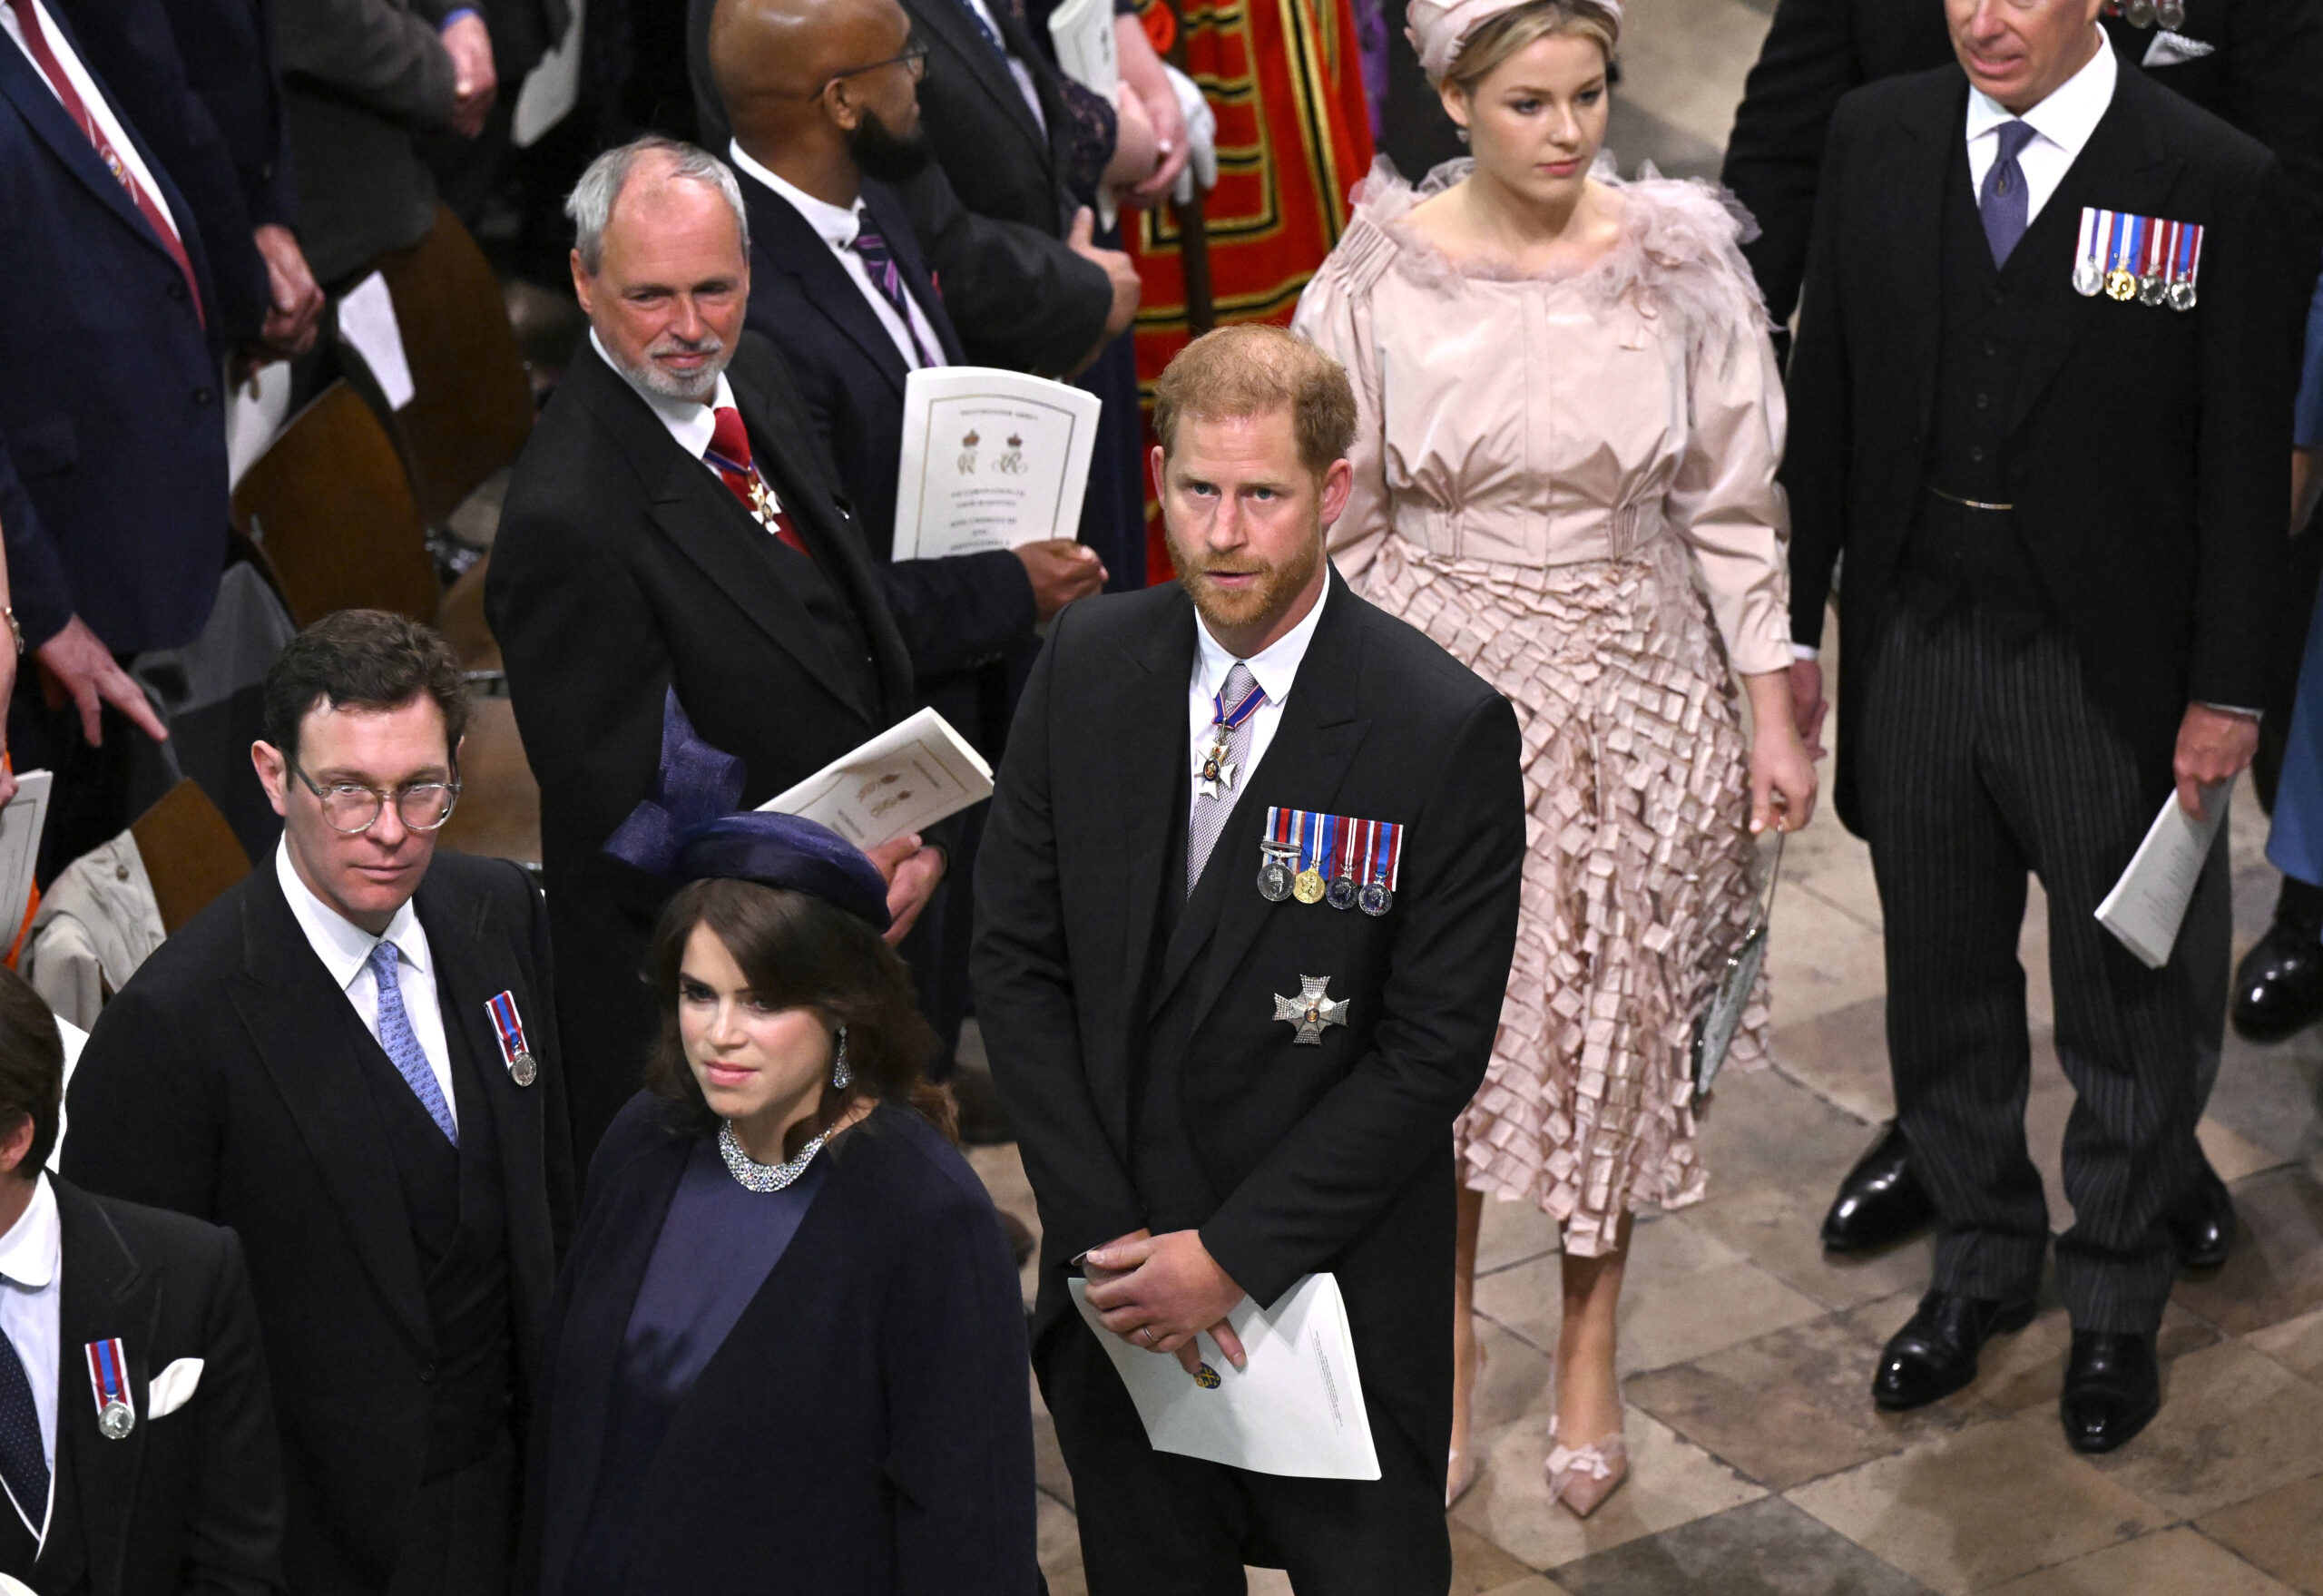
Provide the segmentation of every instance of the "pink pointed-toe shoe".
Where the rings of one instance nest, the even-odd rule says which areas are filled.
[[[1562,1502],[1576,1517],[1586,1518],[1627,1478],[1628,1464],[1624,1434],[1619,1431],[1579,1449],[1567,1446],[1558,1437],[1556,1420],[1552,1416],[1549,1433],[1551,1446],[1544,1466],[1551,1503]]]

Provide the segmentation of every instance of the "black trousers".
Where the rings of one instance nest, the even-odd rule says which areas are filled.
[[[1036,1366],[1073,1484],[1089,1596],[1245,1596],[1244,1564],[1284,1568],[1299,1596],[1441,1596],[1451,1584],[1451,1552],[1443,1506],[1444,1449],[1428,1457],[1372,1405],[1369,1416],[1383,1477],[1377,1482],[1297,1479],[1252,1473],[1153,1450],[1124,1387],[1092,1331],[1075,1315],[1045,1337]]]
[[[2168,964],[2149,971],[2093,917],[2147,831],[2160,803],[2140,782],[2128,745],[2091,700],[2072,643],[2054,629],[2008,639],[1971,610],[1933,622],[1901,606],[1886,618],[1857,690],[1867,694],[1857,762],[1862,812],[1885,915],[1888,1041],[1899,1116],[1941,1214],[1935,1287],[1991,1299],[2027,1296],[2038,1286],[2049,1230],[2044,1191],[2023,1131],[2031,1061],[2018,940],[2032,872],[2047,892],[2057,1054],[2077,1094],[2063,1141],[2063,1176],[2075,1222],[2056,1246],[2059,1289],[2077,1328],[2120,1333],[2154,1331],[2177,1270],[2163,1214],[2198,1167],[2194,1127],[2222,1039],[2231,925],[2226,836],[2219,835]]]
[[[407,1518],[400,1552],[385,1596],[505,1596],[511,1575],[517,1506],[515,1447],[512,1438],[504,1435],[485,1457],[420,1486]]]

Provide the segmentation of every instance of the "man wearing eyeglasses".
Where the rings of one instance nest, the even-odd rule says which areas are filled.
[[[345,611],[303,632],[270,670],[256,769],[285,826],[276,855],[169,939],[103,1011],[71,1084],[67,1176],[89,1190],[184,1212],[237,1230],[244,1246],[275,1387],[289,1506],[283,1556],[289,1588],[308,1596],[504,1596],[526,1394],[572,1204],[570,1141],[551,994],[547,925],[540,896],[514,864],[436,852],[435,837],[459,798],[458,752],[468,708],[457,661],[430,629],[380,611]]]

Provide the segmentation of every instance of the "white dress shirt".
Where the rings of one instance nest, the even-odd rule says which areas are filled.
[[[710,403],[676,398],[661,393],[637,381],[610,355],[593,327],[589,340],[600,357],[647,404],[681,447],[717,476],[717,472],[705,458],[715,434],[717,407],[739,407],[725,372],[721,368]],[[771,506],[779,511],[780,503],[770,481],[766,484]]]
[[[733,163],[790,204],[829,247],[872,310],[909,368],[944,364],[939,338],[907,289],[905,298],[911,315],[908,326],[871,279],[867,263],[852,246],[863,229],[865,203],[858,198],[852,208],[837,206],[800,190],[749,156],[736,140],[729,150]]]
[[[125,128],[42,0],[33,0],[34,7],[41,21],[43,34],[79,98],[139,185],[148,193],[173,237],[179,230],[167,201]],[[58,86],[46,77],[27,44],[13,6],[0,3],[0,29],[25,54],[35,75],[55,93]]]
[[[1046,133],[1046,123],[1034,77],[1029,66],[1006,47],[1005,37],[987,0],[965,0],[995,40],[999,42],[1009,70],[1037,125]]]
[[[375,1038],[379,1037],[379,992],[369,959],[378,943],[392,942],[398,951],[398,988],[410,1026],[426,1056],[456,1128],[456,1099],[431,952],[426,935],[408,900],[399,908],[383,935],[376,936],[349,922],[314,894],[299,876],[289,857],[286,840],[278,844],[275,864],[282,891],[308,942]]]
[[[1328,572],[1323,589],[1310,611],[1285,635],[1257,655],[1243,661],[1230,652],[1212,637],[1205,622],[1197,616],[1197,655],[1190,684],[1188,706],[1190,732],[1187,778],[1190,794],[1197,794],[1200,777],[1199,755],[1207,751],[1214,740],[1211,731],[1216,719],[1215,697],[1237,662],[1247,665],[1267,699],[1247,724],[1251,732],[1247,757],[1235,777],[1234,797],[1246,790],[1279,727],[1285,706],[1327,601],[1329,584]]]
[[[2077,73],[2020,118],[1982,92],[1972,87],[1965,119],[1966,149],[1972,192],[1981,196],[1984,181],[1998,155],[1998,128],[2006,122],[2021,120],[2034,128],[2035,136],[2026,142],[2017,159],[2025,179],[2028,228],[2053,196],[2109,108],[2119,75],[2114,52],[2100,28],[2096,53]]]
[[[62,1366],[60,1360],[61,1233],[55,1199],[46,1173],[38,1175],[28,1207],[0,1239],[0,1327],[24,1368],[30,1387],[50,1473],[53,1502],[55,1462],[55,1440]],[[10,1501],[37,1542],[44,1536],[50,1503],[15,1503]]]

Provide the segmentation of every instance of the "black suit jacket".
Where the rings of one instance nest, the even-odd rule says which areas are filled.
[[[204,328],[180,268],[20,49],[0,49],[0,283],[47,286],[53,291],[15,293],[0,309],[0,518],[13,603],[30,648],[47,641],[75,612],[118,653],[190,642],[208,619],[224,563],[228,522],[226,456],[217,347]],[[208,299],[209,265],[193,214],[156,153],[131,126],[130,133],[178,228]],[[89,54],[62,15],[58,25],[85,64]],[[126,122],[132,110],[99,83]]]
[[[1012,647],[1030,641],[1036,615],[1032,583],[1020,559],[1005,550],[939,560],[891,563],[907,366],[862,292],[806,218],[783,197],[746,173],[738,173],[748,205],[753,267],[748,324],[779,348],[814,422],[879,575],[924,691],[934,677],[997,661]],[[867,181],[861,193],[873,224],[887,240],[908,293],[926,318],[946,364],[965,364],[965,355],[912,236],[910,221],[890,191]]]
[[[1730,136],[1722,178],[1757,219],[1761,236],[1743,247],[1777,321],[1787,321],[1798,301],[1832,114],[1843,95],[1864,83],[1955,64],[1941,0],[1781,0]],[[2318,220],[2323,220],[2323,115],[2317,113],[2314,85],[2323,82],[2323,4],[2317,0],[2187,0],[2183,37],[2214,48],[2197,59],[2149,69],[2151,77],[2269,146],[2284,163],[2302,213],[2288,235],[2311,285]],[[2158,34],[2108,16],[2103,24],[2124,65],[2141,64]]]
[[[1200,886],[1155,959],[1163,893],[1182,893],[1189,685],[1196,652],[1193,607],[1176,584],[1083,602],[1061,613],[1021,703],[977,865],[976,1012],[1044,1220],[1035,1346],[1069,1319],[1068,1260],[1149,1222],[1131,1154],[1140,1057],[1154,1015],[1171,1003],[1191,1003],[1179,1112],[1196,1163],[1220,1201],[1199,1229],[1211,1255],[1258,1303],[1271,1304],[1302,1275],[1338,1272],[1372,1411],[1388,1414],[1423,1452],[1440,1452],[1448,1433],[1454,1181],[1450,1127],[1484,1077],[1513,955],[1524,831],[1517,720],[1506,701],[1421,634],[1360,599],[1333,572],[1329,597],[1267,754],[1235,801]],[[1266,808],[1275,804],[1407,825],[1400,888],[1385,917],[1264,899],[1254,886]],[[1297,994],[1303,976],[1329,976],[1329,995],[1349,1001],[1348,1023],[1305,1047],[1273,1016],[1275,994]]]
[[[674,1414],[647,1476],[633,1483],[637,1529],[625,1590],[640,1593],[778,1589],[866,1596],[1026,1596],[1041,1588],[1035,1555],[1034,1464],[1020,1287],[988,1196],[956,1150],[910,1109],[887,1104],[831,1146],[820,1188],[782,1257]],[[515,1590],[523,1596],[563,1592],[597,1491],[626,1327],[697,1136],[669,1129],[667,1104],[641,1093],[621,1114],[593,1161],[583,1217],[557,1300]],[[769,1512],[779,1513],[779,1570],[769,1563]]]
[[[83,1590],[93,1596],[174,1596],[193,1590],[255,1596],[282,1591],[283,1485],[265,1358],[240,1244],[232,1232],[153,1209],[93,1196],[52,1175],[60,1228],[59,1361],[54,1501],[48,1533],[29,1582],[44,1596]],[[90,1343],[121,1337],[135,1424],[119,1441],[100,1433],[84,1349]],[[182,1405],[156,1418],[148,1397],[153,1377],[187,1357],[201,1361],[198,1384]]]
[[[103,1013],[74,1073],[64,1163],[70,1177],[91,1189],[232,1227],[246,1249],[277,1402],[290,1503],[284,1561],[290,1588],[303,1595],[384,1589],[423,1470],[436,1353],[422,1266],[393,1162],[362,1074],[363,1023],[308,943],[267,860],[159,948]],[[446,1029],[463,1031],[480,1068],[504,1175],[516,1380],[514,1427],[519,1434],[573,1197],[544,910],[538,892],[513,864],[439,852],[413,901],[436,964]],[[485,1004],[512,991],[540,1067],[534,1084],[520,1087],[504,1068]]]
[[[2036,336],[2023,355],[2001,465],[2014,523],[2050,601],[2076,645],[2092,693],[2132,742],[2157,807],[2168,788],[2174,734],[2189,700],[2242,706],[2265,702],[2269,675],[2267,631],[2284,549],[2281,460],[2289,439],[2295,301],[2278,231],[2285,191],[2280,167],[2263,147],[2134,72],[2122,73],[2112,105],[2048,205],[2073,216],[2090,206],[2204,224],[2199,308],[2189,313],[2077,295],[2070,285],[2076,228],[2044,228],[2019,248],[2038,248]],[[1874,84],[1848,97],[1836,116],[1789,387],[1792,426],[1782,476],[1791,501],[1792,631],[1798,642],[1818,643],[1835,561],[1847,554],[1841,604],[1842,658],[1867,661],[1896,566],[1922,498],[1942,333],[1939,242],[1945,182],[1958,170],[1968,87],[1952,67]],[[1838,803],[1853,827],[1851,696],[1841,692]]]
[[[585,343],[528,441],[511,479],[486,586],[487,612],[504,653],[522,739],[541,787],[544,863],[559,963],[577,1147],[583,1159],[638,1085],[657,1019],[641,964],[668,886],[602,853],[603,844],[655,786],[666,698],[672,688],[702,739],[745,761],[745,805],[761,803],[899,720],[912,709],[913,672],[863,538],[848,525],[807,407],[772,347],[746,331],[727,372],[762,470],[869,646],[822,632],[799,596],[797,555],[774,542],[705,466],[678,446],[647,404]]]

